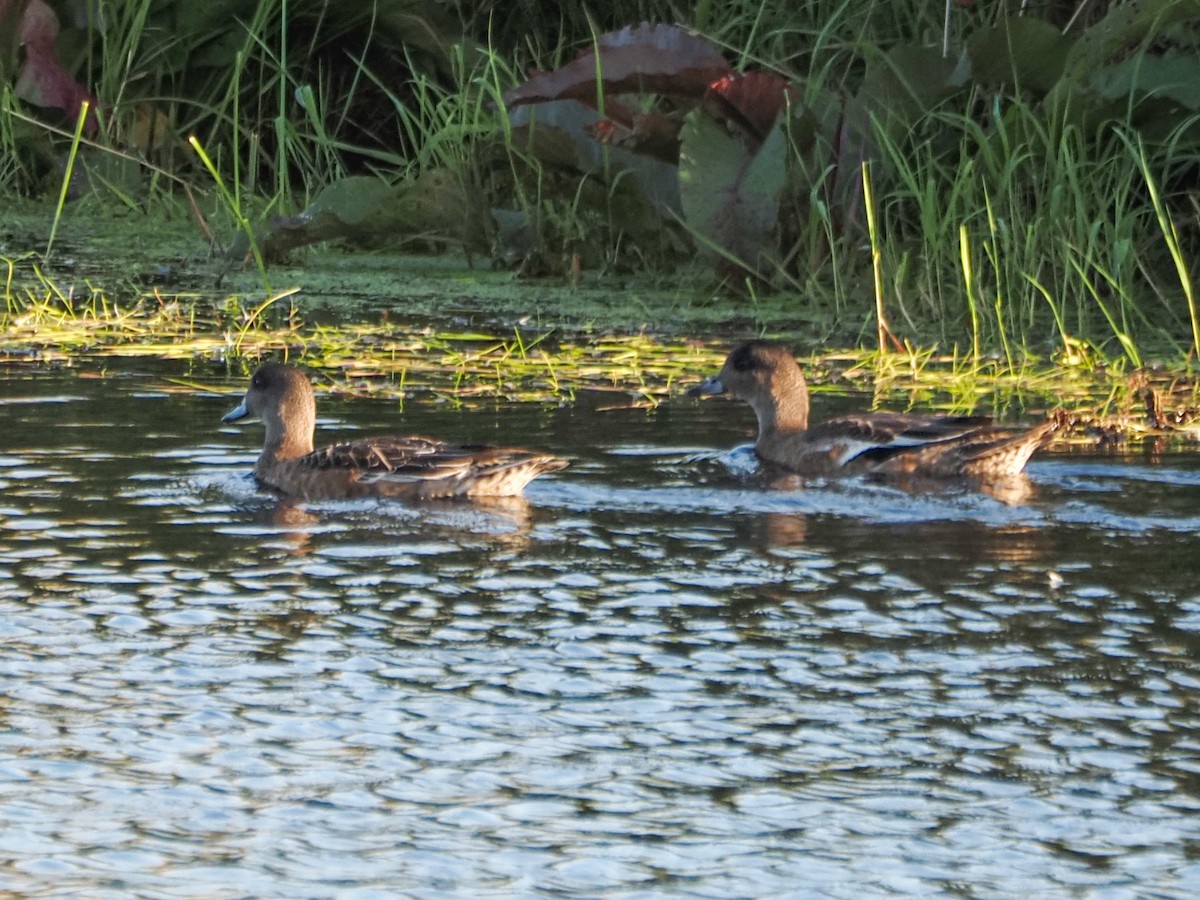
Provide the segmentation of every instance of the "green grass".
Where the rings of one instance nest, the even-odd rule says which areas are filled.
[[[1184,251],[1155,227],[1155,208],[1142,196],[1150,167],[1165,163],[1139,154],[1130,133],[1117,129],[1110,138],[1087,144],[1074,126],[1046,124],[1030,107],[1015,103],[985,127],[956,113],[936,113],[909,137],[882,145],[893,181],[884,191],[885,271],[905,274],[891,283],[909,326],[922,331],[931,324],[940,340],[951,345],[968,336],[974,354],[1000,349],[1007,356],[1046,352],[1071,335],[1087,340],[1109,356],[1141,365],[1144,346],[1183,359],[1180,339],[1187,322],[1174,310],[1148,310],[1147,299],[1162,288],[1163,259],[1179,260],[1185,272]]]
[[[263,359],[287,359],[317,371],[342,390],[398,397],[431,396],[459,405],[487,402],[573,403],[585,392],[605,406],[651,407],[666,402],[682,402],[685,389],[716,372],[736,339],[668,337],[660,334],[568,329],[534,330],[526,326],[453,328],[423,320],[325,323],[308,321],[291,290],[263,298],[139,292],[116,298],[88,284],[59,282],[33,253],[17,258],[0,258],[0,363],[41,365],[138,356],[222,363],[235,372],[247,373]],[[1132,377],[1086,353],[1035,360],[1025,357],[1017,367],[1000,355],[944,354],[931,347],[864,351],[853,347],[810,351],[794,345],[816,392],[861,395],[861,407],[962,413],[987,411],[1008,420],[1030,419],[1058,407],[1068,408],[1082,426],[1125,437],[1142,434],[1194,436],[1194,431],[1151,430],[1145,420],[1143,396],[1147,388],[1157,391],[1168,417],[1188,428],[1200,403],[1200,387],[1168,370],[1138,372]]]
[[[827,321],[802,336],[866,343],[880,351],[930,346],[978,368],[999,354],[1010,372],[1087,347],[1091,357],[1128,371],[1156,358],[1184,370],[1200,355],[1200,316],[1191,273],[1197,270],[1194,210],[1185,206],[1186,169],[1196,154],[1187,130],[1152,143],[1120,123],[1089,133],[1028,95],[979,91],[930,109],[898,134],[881,121],[872,133],[869,223],[863,220],[862,188],[827,192],[836,167],[831,147],[808,155],[793,141],[790,164],[814,188],[792,202],[789,236],[771,285],[745,285],[746,299],[719,299],[755,322],[761,302],[793,306],[797,322]],[[204,28],[177,34],[164,27],[159,2],[102,4],[107,19],[86,49],[83,73],[99,99],[101,134],[90,145],[124,146],[128,157],[145,151],[148,190],[100,200],[138,210],[179,203],[180,184],[223,239],[239,228],[251,239],[267,214],[298,211],[323,187],[351,172],[373,171],[392,181],[432,171],[446,172],[486,198],[482,206],[520,210],[543,250],[541,271],[560,275],[581,261],[614,285],[636,271],[669,283],[694,278],[672,241],[660,246],[622,232],[612,211],[626,199],[622,179],[565,177],[514,146],[501,97],[531,67],[550,68],[572,57],[601,31],[648,19],[669,22],[673,6],[655,2],[619,3],[592,14],[571,4],[537,18],[486,18],[464,7],[463,41],[439,50],[389,34],[357,6],[333,23],[320,4],[299,0],[243,3],[235,19],[188,6]],[[761,4],[698,4],[695,21],[739,66],[767,68],[796,80],[798,101],[820,119],[838,116],[827,96],[854,90],[868,61],[896,43],[916,41],[957,52],[968,33],[1003,16],[1004,4],[952,5],[862,0],[771,1]],[[41,125],[0,85],[0,195],[67,186],[53,162],[68,157],[70,134]],[[1079,5],[1049,3],[1038,12],[1063,25]],[[153,149],[136,135],[148,122],[170,135]],[[273,296],[274,276],[255,258],[265,297]],[[703,314],[672,327],[707,326]],[[859,179],[858,171],[836,173],[842,184]],[[1094,20],[1108,4],[1096,3],[1085,14]]]

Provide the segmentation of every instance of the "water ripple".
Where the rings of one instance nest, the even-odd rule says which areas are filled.
[[[1185,561],[1195,554],[1197,468],[1047,458],[1034,464],[1022,496],[868,483],[777,483],[744,451],[704,452],[718,419],[682,424],[631,416],[602,440],[569,417],[517,410],[494,440],[562,446],[575,465],[530,487],[527,503],[511,505],[280,504],[245,477],[254,453],[218,442],[211,401],[141,390],[121,420],[152,412],[157,430],[133,458],[108,428],[55,430],[104,384],[46,378],[46,401],[12,405],[19,423],[0,438],[0,671],[6,683],[0,751],[2,892],[172,896],[442,896],[449,893],[851,897],[896,894],[1192,896],[1200,885],[1198,737],[1200,598]],[[63,445],[34,448],[19,435],[37,433]],[[438,431],[413,410],[413,431]]]

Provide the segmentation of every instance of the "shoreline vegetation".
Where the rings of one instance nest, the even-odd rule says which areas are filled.
[[[220,13],[185,1],[102,5],[104,15],[72,19],[68,2],[27,0],[1,5],[0,122],[0,195],[7,208],[0,230],[0,366],[141,356],[212,361],[243,372],[264,356],[286,357],[310,368],[332,388],[402,397],[425,392],[460,404],[493,399],[572,403],[582,391],[612,392],[614,402],[654,406],[715,369],[732,343],[760,335],[787,341],[814,371],[817,391],[866,393],[878,407],[1038,414],[1061,404],[1076,416],[1075,438],[1198,440],[1200,315],[1192,281],[1200,246],[1200,86],[1200,0],[1050,1],[1024,16],[1022,4],[821,2],[764,4],[748,13],[698,3],[678,26],[654,3],[616,4],[597,22],[573,5],[520,29],[470,8],[428,4],[398,13],[371,3],[333,24],[317,2],[233,0]]]
[[[256,302],[237,294],[171,293],[126,281],[117,296],[85,279],[58,280],[42,268],[40,256],[29,255],[0,259],[5,299],[0,310],[0,366],[71,366],[87,371],[142,357],[186,362],[187,377],[169,379],[188,389],[224,390],[212,381],[217,372],[247,374],[264,358],[286,359],[313,372],[320,389],[345,394],[467,407],[498,402],[585,403],[598,408],[653,408],[664,402],[682,402],[685,389],[718,370],[731,345],[747,330],[742,323],[712,325],[703,339],[650,326],[624,313],[606,316],[611,294],[580,297],[580,289],[560,288],[541,297],[537,316],[517,315],[519,299],[489,305],[485,286],[475,306],[462,305],[453,317],[438,310],[447,277],[480,274],[448,268],[430,277],[428,304],[418,313],[398,308],[395,298],[381,310],[375,297],[361,301],[373,311],[344,312],[345,296],[340,292],[314,316],[304,309],[313,299],[296,288]],[[986,412],[1005,420],[1035,419],[1061,406],[1071,412],[1071,427],[1056,443],[1120,445],[1149,441],[1158,449],[1199,441],[1200,388],[1186,373],[1161,365],[1132,370],[1121,361],[1110,365],[1077,348],[1075,355],[1025,360],[1019,369],[1000,355],[942,354],[932,347],[880,353],[859,347],[803,346],[791,329],[773,330],[758,323],[757,331],[788,342],[799,353],[815,395],[854,396],[870,407],[955,413]]]

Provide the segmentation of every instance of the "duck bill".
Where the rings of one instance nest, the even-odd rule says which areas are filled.
[[[718,375],[690,388],[686,393],[686,396],[714,395],[724,393],[726,388]]]
[[[236,421],[246,417],[249,413],[245,399],[235,408],[222,417],[221,422],[228,423]]]

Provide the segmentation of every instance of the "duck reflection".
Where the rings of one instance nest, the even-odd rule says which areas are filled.
[[[483,535],[517,549],[527,545],[533,522],[533,509],[523,496],[477,498],[467,504],[457,500],[432,500],[403,506],[406,518],[424,517],[432,526],[474,535]],[[281,499],[263,508],[254,516],[258,522],[269,527],[284,544],[289,555],[304,556],[319,548],[313,537],[327,530],[328,523],[337,516],[337,509],[323,510],[289,499]],[[380,503],[371,506],[386,518],[391,504]],[[371,540],[368,533],[363,539]]]
[[[810,491],[809,497],[823,498],[828,491],[830,506],[828,514],[814,510],[806,497],[804,512],[767,511],[746,517],[743,534],[749,545],[764,553],[803,548],[835,558],[877,556],[883,548],[896,571],[935,592],[960,581],[965,571],[976,568],[1012,569],[1021,580],[1044,587],[1049,586],[1048,574],[1054,567],[1053,530],[1045,527],[1037,507],[1038,486],[1023,474],[982,484],[955,484],[935,479],[891,479],[885,484],[840,485],[831,491],[827,482],[806,480],[790,473],[759,472],[755,479],[767,494]],[[848,506],[858,507],[856,516],[842,515]],[[1023,507],[1029,507],[1029,521],[1021,521]],[[991,506],[992,500],[1004,509]]]
[[[289,501],[281,501],[276,504],[264,508],[257,517],[261,523],[279,529],[278,535],[286,544],[288,553],[298,556],[304,556],[311,552],[313,529],[320,524],[320,517],[299,504]]]

